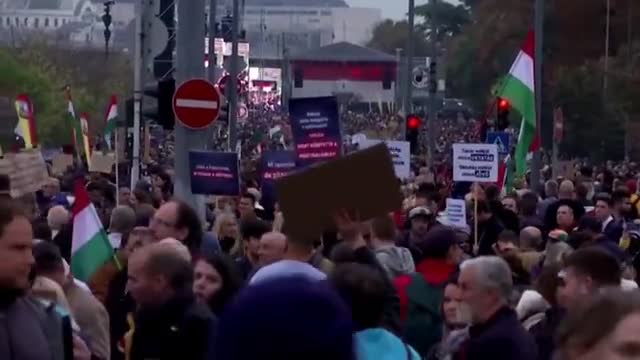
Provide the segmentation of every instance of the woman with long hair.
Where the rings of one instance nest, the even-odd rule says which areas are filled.
[[[216,217],[212,231],[218,240],[224,253],[233,256],[239,255],[242,243],[241,240],[239,224],[237,219],[233,213],[223,212],[216,216]]]
[[[194,278],[193,289],[197,299],[203,303],[208,304],[213,313],[217,315],[221,314],[225,306],[230,300],[241,288],[242,282],[241,278],[231,260],[225,255],[214,254],[214,255],[199,258],[195,263],[194,270]]]

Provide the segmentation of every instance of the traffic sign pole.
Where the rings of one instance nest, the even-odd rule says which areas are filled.
[[[176,77],[177,83],[183,83],[190,79],[203,78],[205,74],[202,56],[197,56],[193,54],[202,54],[205,34],[205,19],[203,15],[205,8],[204,0],[177,0],[178,27],[177,32],[177,46]],[[175,128],[175,153],[174,160],[175,178],[174,193],[177,198],[184,201],[195,209],[202,219],[204,219],[204,197],[192,195],[191,188],[188,154],[190,150],[205,150],[208,146],[207,131],[197,131],[189,129],[183,125],[180,121],[176,121]]]

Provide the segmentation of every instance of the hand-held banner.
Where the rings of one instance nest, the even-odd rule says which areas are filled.
[[[237,196],[240,192],[240,186],[238,158],[238,153],[221,152],[189,151],[189,162],[192,192],[195,194]]]

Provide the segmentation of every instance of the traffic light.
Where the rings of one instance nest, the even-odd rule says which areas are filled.
[[[507,99],[502,98],[498,97],[497,100],[497,110],[496,129],[502,131],[509,127],[509,116],[511,108],[511,105]]]
[[[416,154],[419,148],[418,144],[419,136],[419,132],[422,125],[422,118],[415,114],[411,114],[406,117],[405,127],[406,131],[406,136],[405,140],[410,143],[410,150],[411,154]]]
[[[175,120],[172,103],[175,90],[175,80],[172,78],[168,78],[159,81],[155,84],[145,88],[143,95],[157,99],[157,106],[149,109],[144,109],[142,113],[144,117],[155,121],[165,129],[170,130],[174,128]]]

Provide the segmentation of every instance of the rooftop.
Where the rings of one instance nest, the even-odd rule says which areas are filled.
[[[347,61],[358,62],[396,62],[396,57],[377,50],[364,47],[346,42],[341,42],[293,54],[291,60],[306,61],[343,62]]]

